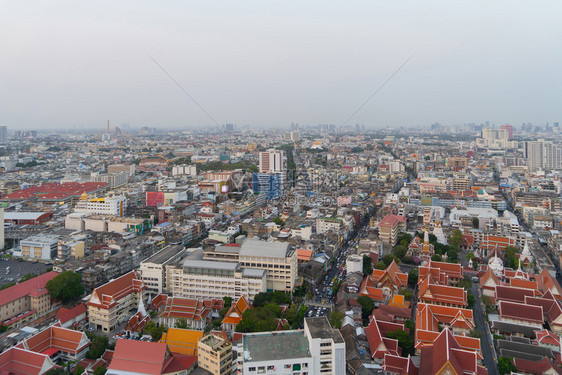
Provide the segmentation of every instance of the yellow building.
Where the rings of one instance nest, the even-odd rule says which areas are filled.
[[[198,346],[198,366],[208,371],[214,375],[223,375],[230,374],[232,370],[232,344],[224,339],[220,337],[211,334],[199,339]]]

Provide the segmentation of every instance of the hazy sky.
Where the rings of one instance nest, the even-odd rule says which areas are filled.
[[[151,54],[218,122],[281,127],[297,121],[302,124],[343,123],[411,54],[416,55],[350,123],[361,123],[368,127],[407,126],[437,122],[448,124],[471,122],[513,123],[562,121],[562,1],[462,1],[450,0],[374,1],[210,1],[106,1],[0,0],[0,123],[12,129],[58,127],[103,128],[108,118],[114,124],[129,123],[134,126],[181,127],[211,124],[209,120],[146,55]]]

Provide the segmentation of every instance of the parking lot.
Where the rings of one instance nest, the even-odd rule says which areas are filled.
[[[29,273],[39,275],[44,273],[49,266],[42,263],[35,262],[31,262],[12,260],[5,260],[0,258],[0,285],[12,282],[17,282],[20,278]]]
[[[324,307],[322,307],[312,306],[308,309],[306,317],[311,317],[328,316],[330,312],[330,308]]]

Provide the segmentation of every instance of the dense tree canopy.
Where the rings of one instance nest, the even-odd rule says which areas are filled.
[[[84,288],[81,282],[81,275],[72,271],[67,271],[58,275],[54,278],[46,283],[46,287],[50,294],[51,298],[59,300],[64,303],[67,303],[80,297],[84,292]]]
[[[372,260],[369,256],[365,255],[363,257],[363,272],[364,276],[367,276],[371,274],[373,270]]]

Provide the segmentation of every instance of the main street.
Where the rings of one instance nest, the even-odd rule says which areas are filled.
[[[475,302],[473,311],[473,315],[476,327],[481,333],[481,347],[485,366],[488,370],[489,375],[497,375],[497,360],[495,352],[492,345],[492,337],[489,328],[489,326],[484,314],[485,309],[480,296],[480,290],[477,285],[473,283],[471,287],[471,292],[475,298]]]

